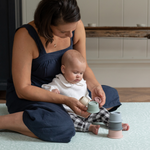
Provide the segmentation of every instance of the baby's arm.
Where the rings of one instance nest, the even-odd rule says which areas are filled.
[[[49,91],[53,91],[51,90],[57,89],[59,91],[58,87],[56,85],[52,85],[51,83],[47,84],[43,84],[41,87],[44,89],[45,89]]]
[[[54,79],[51,83],[47,84],[44,84],[41,86],[42,88],[55,93],[58,94],[60,94],[60,91],[57,85],[56,79]]]

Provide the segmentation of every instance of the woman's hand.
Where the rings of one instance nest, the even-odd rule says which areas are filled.
[[[69,99],[66,103],[66,105],[70,107],[74,112],[76,114],[85,118],[86,118],[91,114],[87,112],[87,107],[85,106],[76,99],[71,97],[69,97]]]
[[[100,107],[101,107],[105,104],[106,98],[105,93],[102,88],[101,86],[97,86],[95,87],[91,90],[92,98],[93,99],[96,97],[100,97],[101,99]]]

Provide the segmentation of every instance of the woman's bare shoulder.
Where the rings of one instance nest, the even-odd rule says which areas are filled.
[[[18,29],[15,34],[14,39],[14,44],[18,45],[23,44],[21,45],[26,47],[27,45],[27,47],[31,46],[35,46],[35,44],[34,40],[31,36],[28,31],[25,27],[22,27]]]
[[[77,27],[75,31],[74,40],[74,44],[76,44],[81,38],[85,38],[85,30],[83,22],[80,20],[79,19]]]
[[[15,38],[20,38],[18,39],[22,38],[20,39],[24,38],[29,37],[29,34],[26,28],[24,27],[22,27],[18,29],[15,34]]]
[[[27,53],[25,54],[29,53],[33,53],[35,51],[36,47],[36,45],[33,39],[29,34],[26,28],[23,27],[23,28],[18,29],[15,34],[14,39],[13,47],[13,51],[19,53]]]
[[[84,26],[83,22],[81,21],[83,20],[79,20],[78,22],[77,29],[79,28],[83,28]]]

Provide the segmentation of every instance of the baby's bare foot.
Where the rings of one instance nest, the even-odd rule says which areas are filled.
[[[89,131],[92,132],[97,135],[98,133],[98,131],[100,127],[100,125],[95,125],[91,124],[89,128]]]
[[[122,127],[123,129],[122,130],[124,131],[128,131],[130,127],[128,124],[124,123],[122,123]]]

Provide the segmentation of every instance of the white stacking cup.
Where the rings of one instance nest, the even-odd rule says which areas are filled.
[[[84,96],[79,99],[79,100],[83,105],[87,106],[90,101],[90,99]]]

